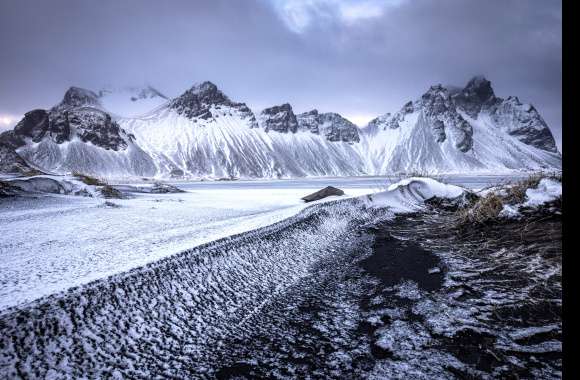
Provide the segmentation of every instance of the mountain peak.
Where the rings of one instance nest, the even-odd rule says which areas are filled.
[[[100,103],[98,99],[98,95],[94,92],[90,90],[78,87],[73,86],[68,89],[65,94],[62,101],[59,105],[61,107],[69,107],[92,106],[100,106]]]
[[[252,127],[258,127],[253,112],[249,109],[245,103],[238,103],[231,100],[213,83],[209,81],[205,81],[194,85],[180,96],[170,101],[169,108],[173,109],[179,114],[191,119],[202,119],[208,121],[216,120],[219,117],[227,115],[231,116],[233,112],[246,121]]]
[[[213,82],[209,81],[202,81],[204,82],[194,84],[191,88],[192,91],[197,92],[213,92],[218,91],[218,87]]]
[[[463,90],[464,96],[471,97],[475,97],[478,101],[484,102],[490,99],[495,98],[495,95],[491,85],[491,82],[482,75],[477,75],[472,78],[467,84]]]
[[[213,83],[209,81],[205,81],[200,83],[195,84],[178,98],[182,98],[195,99],[206,104],[220,104],[230,102],[230,99]]]
[[[184,115],[189,118],[198,117],[205,119],[211,118],[212,115],[209,109],[212,105],[233,105],[230,99],[222,92],[218,88],[215,84],[209,81],[205,81],[194,85],[180,96],[172,100],[169,106],[174,109],[179,113]]]

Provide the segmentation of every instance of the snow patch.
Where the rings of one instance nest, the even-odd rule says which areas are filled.
[[[434,197],[452,199],[461,196],[466,190],[461,187],[442,183],[430,178],[411,177],[398,182],[389,186],[386,191],[371,195],[365,196],[369,207],[387,207],[396,213],[401,213],[417,211],[422,209],[425,201]]]
[[[549,202],[553,201],[562,196],[562,183],[552,179],[543,178],[539,183],[536,189],[526,189],[526,195],[527,199],[523,206],[537,207]]]

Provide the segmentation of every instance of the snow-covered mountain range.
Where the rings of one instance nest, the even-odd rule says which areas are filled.
[[[296,115],[289,104],[276,105],[255,114],[246,104],[233,101],[209,81],[195,85],[176,98],[170,100],[152,87],[94,91],[71,87],[60,103],[49,110],[35,110],[28,112],[15,128],[0,135],[0,172],[25,172],[35,169],[55,173],[77,172],[107,177],[240,177],[244,178],[317,176],[376,175],[418,171],[456,173],[518,170],[561,169],[561,157],[548,126],[532,105],[521,103],[516,97],[496,98],[489,81],[482,77],[475,77],[463,88],[435,85],[417,100],[408,102],[396,113],[379,116],[361,129],[337,113],[324,113],[314,110]]]

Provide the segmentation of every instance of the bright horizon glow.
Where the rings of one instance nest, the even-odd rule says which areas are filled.
[[[15,115],[5,114],[0,114],[0,128],[7,128],[11,127],[15,125],[19,119],[19,117]]]

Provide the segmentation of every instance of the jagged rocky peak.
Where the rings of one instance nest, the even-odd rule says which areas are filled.
[[[231,102],[229,98],[221,91],[218,88],[215,84],[209,81],[205,81],[192,87],[183,95],[187,95],[186,94],[202,103],[209,104],[223,104]]]
[[[313,109],[313,110],[302,113],[296,116],[299,125],[299,129],[309,131],[315,134],[319,134],[319,123],[320,125],[319,117],[319,113],[317,109]]]
[[[455,105],[459,107],[472,118],[476,118],[479,113],[484,110],[488,110],[502,100],[496,97],[490,82],[483,76],[474,76],[461,91],[452,94],[452,98]]]
[[[337,113],[320,113],[315,109],[298,115],[297,118],[300,130],[306,130],[318,134],[324,135],[327,140],[333,142],[339,141],[352,143],[353,142],[360,142],[359,128],[354,124]]]
[[[371,134],[383,130],[399,128],[408,115],[416,112],[417,122],[423,128],[428,128],[436,142],[441,144],[447,141],[451,141],[455,148],[465,153],[470,151],[473,146],[473,123],[486,123],[488,128],[495,128],[505,132],[528,145],[551,152],[557,153],[555,141],[551,132],[545,122],[534,107],[528,104],[522,104],[517,97],[510,97],[503,99],[496,96],[489,80],[482,76],[475,76],[462,88],[438,84],[430,87],[417,101],[406,103],[401,110],[392,115],[387,114],[373,120],[368,125],[366,132]]]
[[[86,106],[93,107],[101,107],[101,104],[96,93],[90,90],[82,88],[76,87],[70,87],[66,92],[63,99],[55,108],[58,109],[73,108]]]
[[[351,143],[360,141],[359,128],[347,119],[336,113],[325,113],[320,115],[321,121],[321,129],[327,140],[334,142],[337,141],[347,142]]]
[[[229,98],[218,89],[216,85],[208,81],[202,82],[204,83],[194,85],[180,96],[171,101],[170,107],[175,110],[180,114],[191,119],[195,118],[208,119],[213,118],[210,109],[212,105],[225,105],[231,102]]]
[[[464,97],[477,99],[480,102],[484,102],[495,98],[495,94],[491,86],[491,82],[481,75],[474,77],[469,81],[465,87],[462,92]]]
[[[292,133],[296,133],[298,126],[298,122],[290,104],[286,103],[283,104],[264,109],[260,114],[260,120],[259,124],[266,132],[273,131],[283,133],[291,132]]]
[[[20,122],[14,127],[14,135],[23,140],[28,138],[37,144],[48,139],[58,144],[70,141],[76,136],[83,142],[89,142],[104,149],[117,151],[126,149],[133,137],[122,130],[117,122],[112,119],[111,115],[102,109],[97,94],[89,90],[76,87],[71,87],[65,94],[64,98],[59,104],[48,111],[39,109],[28,112]]]
[[[231,101],[215,84],[209,81],[205,81],[192,87],[181,95],[170,102],[169,107],[173,109],[180,114],[190,119],[215,120],[221,116],[232,115],[232,111],[238,115],[241,119],[246,119],[251,127],[256,127],[257,125],[255,117],[253,113],[245,103],[239,103]]]
[[[506,132],[528,145],[548,151],[556,153],[558,152],[554,138],[547,124],[532,104],[522,104],[517,97],[513,96],[503,99],[496,96],[489,80],[482,76],[476,76],[470,80],[463,89],[452,97],[454,105],[475,120],[483,113],[487,114],[494,122],[497,128]]]
[[[473,145],[473,128],[463,117],[458,111],[453,99],[450,95],[449,89],[439,84],[431,87],[421,98],[421,100],[417,105],[421,112],[421,121],[426,124],[431,131],[434,138],[437,143],[442,143],[446,141],[448,137],[451,137],[455,148],[464,153],[469,151]],[[406,107],[403,107],[403,113]]]
[[[38,109],[26,113],[21,121],[14,127],[14,131],[17,136],[31,138],[33,142],[39,142],[44,136],[47,133],[49,124],[49,115],[46,110]]]

